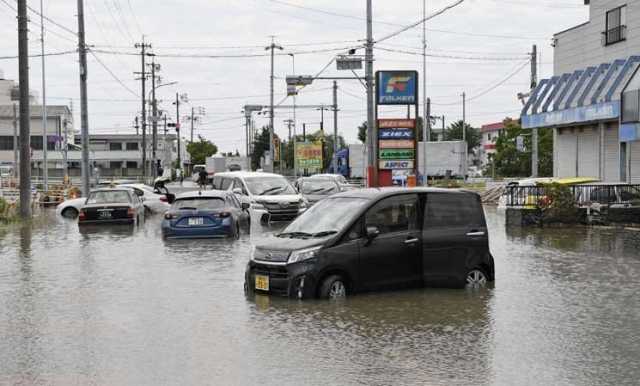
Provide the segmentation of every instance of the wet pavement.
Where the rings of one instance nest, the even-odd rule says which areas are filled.
[[[274,230],[255,227],[251,236],[243,235],[240,241],[162,241],[158,216],[139,229],[113,228],[80,234],[75,222],[56,218],[52,210],[33,226],[0,227],[0,384],[101,384],[154,385],[158,384],[263,385],[376,385],[403,384],[455,385],[476,384],[517,385],[525,384],[556,385],[637,384],[640,374],[640,232],[602,229],[519,229],[506,232],[502,217],[488,209],[492,251],[495,257],[497,281],[493,289],[476,291],[427,289],[354,296],[343,302],[299,301],[268,297],[246,298],[243,292],[243,274],[253,241]]]

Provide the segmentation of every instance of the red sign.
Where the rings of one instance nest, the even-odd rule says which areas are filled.
[[[378,128],[407,128],[412,129],[416,127],[416,123],[414,119],[378,119]]]

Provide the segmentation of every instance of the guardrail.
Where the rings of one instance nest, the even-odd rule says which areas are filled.
[[[640,207],[640,185],[620,184],[613,184],[609,185],[580,185],[566,186],[570,190],[576,206],[585,207],[595,204],[609,206],[619,204],[637,203]],[[539,208],[549,203],[551,186],[507,186],[505,191],[507,207],[524,207]]]

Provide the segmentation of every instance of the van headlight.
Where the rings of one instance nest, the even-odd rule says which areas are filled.
[[[310,248],[299,250],[293,251],[290,255],[288,261],[289,264],[300,262],[311,259],[317,257],[319,253],[323,246],[319,246],[317,247]]]
[[[265,208],[263,204],[259,202],[255,201],[252,201],[251,204],[251,209],[258,210],[264,210]]]

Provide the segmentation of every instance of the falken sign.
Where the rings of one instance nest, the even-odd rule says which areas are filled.
[[[415,71],[380,71],[376,73],[377,97],[377,105],[413,105],[417,103],[418,99],[418,73]]]

